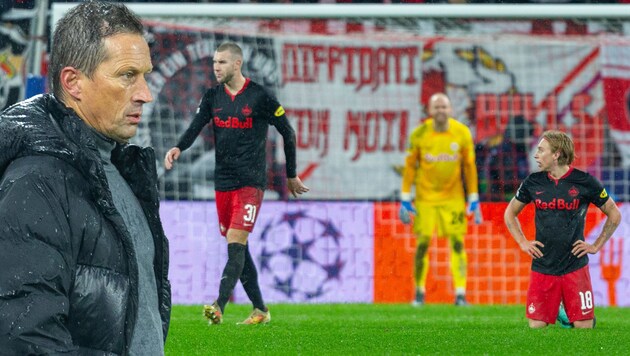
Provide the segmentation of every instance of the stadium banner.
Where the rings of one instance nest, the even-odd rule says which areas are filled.
[[[297,202],[264,201],[256,226],[249,239],[250,252],[259,272],[259,279],[264,298],[270,303],[409,303],[414,297],[413,268],[416,242],[410,226],[401,224],[397,217],[397,203]],[[222,271],[227,259],[226,241],[219,233],[214,202],[162,202],[161,213],[165,231],[170,240],[171,278],[173,302],[177,304],[198,304],[212,302],[217,296]],[[529,281],[531,259],[521,251],[507,230],[502,217],[508,203],[482,203],[485,220],[480,226],[469,223],[465,244],[468,255],[468,273],[467,300],[473,304],[524,304]],[[611,239],[597,255],[588,255],[596,305],[630,306],[630,246],[627,242],[630,231],[630,224],[624,221]],[[451,304],[454,299],[450,266],[450,251],[447,238],[433,238],[429,250],[429,269],[426,302]],[[601,230],[606,216],[592,206],[587,213],[585,233],[587,240],[592,243]],[[532,240],[535,234],[533,205],[529,204],[519,215],[525,235]],[[250,303],[239,283],[232,300],[237,303]],[[630,204],[621,204],[622,216],[630,215]]]
[[[155,70],[147,78],[155,100],[147,105],[135,142],[153,146],[159,158],[175,143],[189,124],[204,91],[217,83],[212,70],[212,55],[222,41],[235,40],[244,48],[245,75],[266,86],[279,98],[297,134],[298,174],[312,190],[305,199],[354,199],[379,200],[396,198],[400,183],[400,175],[409,134],[424,116],[429,95],[439,91],[446,92],[452,99],[455,118],[469,125],[476,141],[482,201],[509,200],[522,179],[535,168],[531,153],[537,136],[545,129],[562,129],[572,135],[578,153],[575,165],[599,177],[605,140],[602,110],[605,106],[600,67],[600,48],[598,43],[568,39],[542,39],[536,36],[517,36],[508,41],[497,41],[492,37],[429,37],[417,40],[370,37],[324,36],[305,34],[286,36],[280,34],[246,35],[146,20]],[[214,145],[210,131],[205,129],[195,143],[180,159],[176,170],[164,172],[161,188],[166,199],[213,199]],[[268,198],[284,199],[284,159],[280,136],[271,128],[267,161],[269,172]]]
[[[604,85],[604,93],[606,100],[606,105],[608,116],[608,122],[610,129],[610,134],[614,141],[621,157],[621,165],[626,168],[630,168],[630,43],[623,44],[607,44],[602,46],[602,56],[601,62]]]
[[[421,82],[421,47],[418,41],[408,42],[345,39],[307,36],[287,38],[237,35],[244,54],[244,74],[267,87],[278,97],[297,134],[298,173],[312,190],[306,199],[380,199],[394,197],[401,177],[394,167],[402,162],[410,128],[420,117],[418,101]],[[167,26],[158,22],[146,21],[155,69],[146,78],[155,100],[145,105],[144,116],[149,118],[141,123],[135,143],[153,146],[160,157],[174,144],[190,123],[197,105],[206,89],[217,84],[212,68],[212,55],[221,42],[234,39],[230,34],[180,26]],[[164,195],[169,199],[214,199],[213,179],[214,145],[211,133],[206,129],[178,162],[178,169],[162,174]],[[286,190],[281,182],[284,176],[284,156],[279,135],[271,128],[268,160],[270,197],[286,198]],[[367,172],[379,172],[368,179],[360,178]]]
[[[481,201],[509,201],[514,195],[521,181],[531,172],[537,169],[533,156],[538,136],[546,129],[562,129],[573,137],[577,154],[574,165],[599,177],[605,140],[601,111],[604,107],[599,61],[599,46],[594,42],[567,39],[551,39],[525,35],[508,37],[498,42],[494,37],[438,38],[427,40],[423,50],[423,75],[422,104],[425,108],[431,94],[440,91],[448,94],[452,102],[453,116],[470,127],[475,141]]]
[[[419,122],[420,110],[418,103],[421,85],[421,42],[382,40],[375,38],[338,38],[327,36],[293,36],[276,38],[274,42],[276,55],[280,63],[280,86],[278,94],[297,133],[297,141],[299,166],[298,174],[311,189],[308,199],[380,199],[394,197],[400,182],[400,177],[394,168],[403,161],[410,130]]]
[[[473,304],[524,304],[528,285],[531,260],[523,253],[510,235],[503,221],[503,215],[508,203],[481,203],[484,223],[475,226],[469,216],[468,231],[464,241],[468,257],[467,301]],[[416,238],[412,231],[411,225],[403,225],[398,218],[398,205],[394,203],[375,203],[374,254],[375,265],[374,276],[375,283],[374,303],[409,303],[415,297],[414,266]],[[455,298],[450,267],[450,251],[448,238],[435,236],[432,240],[429,249],[429,270],[426,287],[426,302],[452,304]],[[534,217],[533,205],[528,205],[519,216],[520,221],[533,221]],[[526,236],[535,236],[535,225],[523,223],[522,227]]]
[[[260,287],[267,303],[369,303],[373,301],[373,208],[371,203],[279,202],[265,201],[260,210],[254,231],[249,236],[249,249],[258,270]],[[171,281],[173,303],[188,304],[210,303],[217,298],[221,277],[227,258],[226,242],[219,232],[214,202],[162,202],[161,214],[165,232],[169,239],[171,265],[169,275]],[[234,303],[249,303],[248,299],[239,282],[234,294]]]
[[[575,167],[586,169],[597,167],[603,150],[604,136],[603,125],[600,112],[604,106],[599,61],[599,48],[597,43],[565,39],[551,40],[533,36],[515,36],[509,41],[497,41],[492,38],[483,37],[464,40],[451,38],[432,42],[424,48],[423,79],[425,84],[423,90],[423,102],[425,106],[429,95],[437,91],[445,91],[451,99],[455,118],[470,125],[476,143],[488,148],[504,140],[527,149],[532,147],[531,138],[548,129],[561,129],[573,137],[578,155]],[[501,165],[506,162],[494,162]]]
[[[28,56],[29,41],[28,36],[20,27],[8,22],[0,21],[0,111],[24,98],[26,70],[26,63]]]
[[[178,15],[155,12],[156,8],[134,3],[146,26],[155,71],[147,77],[155,101],[146,105],[135,143],[152,146],[161,158],[187,127],[205,89],[216,84],[212,68],[212,56],[219,43],[229,40],[243,45],[246,75],[270,89],[285,107],[298,135],[298,172],[313,191],[303,199],[326,200],[386,200],[397,196],[406,136],[424,116],[428,97],[439,90],[451,96],[455,118],[471,126],[475,140],[482,201],[509,201],[523,178],[536,168],[532,155],[539,136],[545,129],[563,129],[574,138],[577,156],[575,166],[601,179],[612,195],[622,201],[630,200],[627,185],[630,175],[630,117],[628,105],[628,40],[615,34],[624,26],[600,26],[590,21],[465,20],[424,19],[415,15],[417,21],[376,21],[372,18],[320,19],[234,18],[199,16],[200,6],[177,5]],[[161,198],[169,200],[213,199],[214,145],[210,131],[205,129],[192,147],[179,160],[177,169],[165,172],[159,159]],[[272,128],[269,139],[267,199],[286,199],[284,159],[279,137]],[[53,3],[52,23],[74,5]]]
[[[481,203],[485,221],[479,226],[469,223],[465,246],[468,256],[467,300],[473,304],[525,304],[530,272],[531,260],[520,248],[511,236],[504,223],[503,215],[508,203]],[[375,303],[408,303],[414,298],[413,266],[415,253],[415,238],[409,226],[402,225],[397,218],[397,205],[392,203],[375,203],[375,278]],[[630,245],[627,241],[630,234],[630,223],[624,221],[610,240],[598,254],[589,256],[589,265],[593,287],[595,305],[606,305],[630,306]],[[426,301],[430,303],[453,303],[454,297],[450,267],[450,251],[447,238],[434,238],[429,248],[429,268]],[[591,205],[586,215],[585,236],[588,242],[593,243],[603,226],[606,216],[598,209]],[[528,204],[518,216],[524,233],[531,240],[535,235],[535,212],[533,204]],[[619,204],[623,217],[630,213],[630,204]]]
[[[630,216],[630,203],[620,205],[620,209],[622,217],[621,223],[611,238],[596,255],[589,255],[589,264],[594,293],[595,305],[630,307],[630,220],[626,217]],[[602,220],[586,234],[586,241],[592,244],[597,238],[602,230],[605,220]]]

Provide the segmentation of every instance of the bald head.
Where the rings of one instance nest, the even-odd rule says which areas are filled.
[[[451,108],[451,104],[449,98],[443,93],[436,93],[430,97],[429,102],[429,115],[433,118],[435,127],[437,129],[445,129],[447,126],[448,119],[452,114]]]

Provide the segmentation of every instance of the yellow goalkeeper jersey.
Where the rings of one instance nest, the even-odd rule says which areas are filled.
[[[412,184],[415,184],[416,200],[429,203],[439,203],[449,200],[465,199],[464,187],[462,181],[465,180],[467,194],[478,193],[478,180],[472,136],[468,127],[452,118],[448,118],[448,129],[444,132],[435,132],[433,126],[433,119],[429,118],[413,130],[410,136],[402,182],[402,193],[410,193]]]

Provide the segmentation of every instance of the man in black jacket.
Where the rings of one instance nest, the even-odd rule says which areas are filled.
[[[153,100],[144,77],[152,68],[149,51],[140,20],[122,4],[89,1],[76,6],[60,20],[54,33],[50,65],[50,83],[54,94],[44,94],[14,105],[0,114],[0,262],[0,353],[20,355],[31,354],[163,354],[170,316],[171,301],[168,277],[168,244],[160,220],[154,150],[128,144],[128,140],[135,135],[144,104]]]

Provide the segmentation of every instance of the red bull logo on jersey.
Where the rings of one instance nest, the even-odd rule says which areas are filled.
[[[253,121],[251,117],[246,118],[245,121],[240,121],[239,118],[230,116],[227,120],[222,120],[216,116],[214,118],[214,124],[216,127],[223,128],[249,129],[253,128]]]
[[[546,210],[546,209],[557,210],[578,210],[580,200],[576,199],[570,202],[566,202],[564,199],[560,198],[561,199],[554,198],[549,202],[545,202],[539,199],[535,199],[535,205],[537,209],[541,209]]]
[[[443,153],[436,155],[429,153],[428,153],[424,155],[424,159],[425,161],[430,163],[437,162],[454,162],[459,160],[459,154],[451,154]]]

